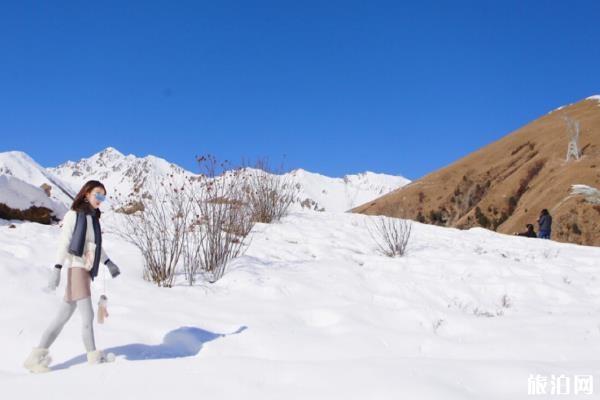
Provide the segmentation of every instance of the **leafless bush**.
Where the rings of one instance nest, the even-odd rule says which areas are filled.
[[[279,220],[286,215],[290,206],[297,196],[298,192],[298,188],[289,175],[283,175],[281,170],[276,173],[272,170],[266,160],[258,160],[253,168],[245,168],[244,184],[245,200],[250,208],[253,221],[263,223],[271,223]]]
[[[189,186],[183,184],[177,187],[173,182],[152,182],[144,188],[148,191],[137,198],[128,200],[140,206],[135,212],[121,213],[122,220],[114,232],[122,238],[137,247],[141,252],[144,259],[144,278],[153,282],[162,287],[171,287],[174,280],[177,265],[181,256],[188,231],[188,225],[191,217],[192,205]]]
[[[246,248],[247,236],[253,225],[251,211],[244,199],[243,170],[222,168],[225,172],[216,177],[218,164],[215,158],[211,156],[197,158],[205,173],[198,180],[198,187],[193,196],[193,218],[189,228],[184,247],[185,272],[189,285],[194,283],[198,274],[202,274],[210,282],[215,282],[223,276],[229,261],[241,255]]]
[[[372,220],[371,224],[368,228],[370,234],[380,251],[385,255],[389,257],[404,256],[411,235],[412,225],[409,221],[401,219],[381,217],[378,217]]]

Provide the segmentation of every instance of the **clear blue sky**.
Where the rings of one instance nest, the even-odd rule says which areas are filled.
[[[0,150],[24,150],[45,167],[88,156],[108,146],[137,155],[153,154],[194,170],[194,155],[208,153],[231,160],[266,156],[277,162],[285,155],[287,168],[299,167],[333,176],[369,170],[418,178],[489,143],[558,106],[600,93],[600,1],[375,1],[125,1],[3,2],[0,9]]]

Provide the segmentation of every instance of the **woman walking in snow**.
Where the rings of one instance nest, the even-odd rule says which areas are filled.
[[[102,363],[107,361],[106,356],[96,348],[93,327],[94,314],[91,299],[91,281],[97,276],[100,263],[105,264],[113,278],[120,274],[119,268],[108,258],[102,247],[102,237],[99,219],[101,214],[99,206],[105,200],[106,190],[103,184],[98,181],[92,180],[85,183],[74,200],[70,210],[65,214],[57,254],[56,262],[50,278],[49,287],[53,291],[59,286],[62,268],[66,266],[67,281],[65,295],[55,318],[43,334],[38,346],[34,348],[24,363],[25,368],[33,372],[47,372],[51,360],[48,350],[76,309],[79,308],[82,319],[82,329],[84,346],[87,352],[87,359],[90,364]]]

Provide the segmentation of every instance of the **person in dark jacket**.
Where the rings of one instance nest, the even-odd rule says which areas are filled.
[[[546,239],[550,239],[551,235],[552,218],[547,209],[543,209],[540,214],[538,221],[539,233],[539,238]]]
[[[526,226],[527,230],[523,232],[518,233],[514,233],[519,236],[534,238],[537,238],[537,234],[534,229],[534,226],[531,224],[527,224]]]

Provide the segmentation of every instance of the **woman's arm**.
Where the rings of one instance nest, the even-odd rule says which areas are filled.
[[[104,246],[101,246],[101,250],[100,261],[101,264],[106,264],[106,263],[109,259],[109,258],[104,249]]]
[[[101,254],[100,263],[105,264],[106,266],[109,270],[112,277],[114,278],[120,274],[120,271],[117,265],[109,259],[102,245],[101,250]]]
[[[65,215],[63,219],[63,224],[61,229],[55,261],[55,265],[57,268],[61,268],[68,254],[68,250],[75,225],[76,218],[76,214],[74,210],[69,210]]]

